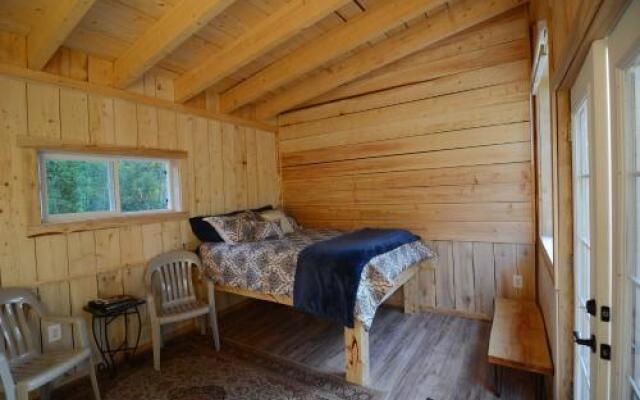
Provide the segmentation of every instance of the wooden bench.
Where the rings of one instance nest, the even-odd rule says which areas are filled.
[[[543,375],[553,375],[553,369],[542,316],[538,307],[534,302],[513,300],[501,298],[497,298],[495,302],[495,311],[491,330],[488,354],[488,362],[494,365],[494,373],[496,396],[500,396],[502,381],[502,366],[527,371],[537,375],[536,390],[538,399],[543,395]]]

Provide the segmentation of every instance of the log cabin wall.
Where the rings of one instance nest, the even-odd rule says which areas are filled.
[[[421,289],[428,294],[421,307],[488,319],[492,316],[494,296],[534,299],[536,289],[534,242],[534,191],[529,92],[531,66],[527,8],[521,8],[398,61],[307,103],[303,108],[279,116],[279,146],[282,171],[284,205],[303,225],[317,227],[352,228],[367,226],[408,228],[431,243],[440,255],[436,269],[420,277]],[[514,287],[514,274],[523,276],[523,288]]]
[[[628,2],[624,0],[595,0],[591,1],[569,0],[531,0],[530,7],[532,30],[540,21],[547,26],[549,42],[549,73],[551,89],[552,155],[553,207],[553,254],[548,255],[539,240],[537,246],[537,270],[538,284],[537,295],[544,318],[556,373],[552,382],[547,382],[550,398],[564,399],[573,397],[574,342],[572,334],[574,326],[573,235],[572,165],[570,91],[593,41],[607,36]]]
[[[61,315],[86,315],[81,309],[89,299],[125,293],[143,297],[145,293],[143,279],[146,261],[162,252],[177,249],[193,249],[198,245],[186,218],[148,221],[121,226],[31,237],[27,235],[29,224],[27,216],[30,203],[27,193],[32,189],[34,172],[26,163],[29,151],[16,145],[22,138],[52,140],[61,144],[88,144],[98,147],[110,145],[134,149],[154,148],[186,151],[188,155],[181,172],[183,203],[191,215],[209,214],[278,203],[280,197],[275,134],[245,125],[237,125],[163,107],[158,107],[97,93],[0,74],[0,276],[2,287],[17,286],[34,288],[50,312]],[[105,79],[104,61],[62,48],[47,67],[47,71],[81,81],[98,82]],[[128,90],[150,97],[170,98],[172,77],[161,71],[153,71]],[[56,346],[71,346],[74,340],[68,328]],[[237,301],[223,294],[218,300],[219,310]],[[144,312],[143,342],[150,340],[147,318]],[[115,338],[123,332],[115,328]]]

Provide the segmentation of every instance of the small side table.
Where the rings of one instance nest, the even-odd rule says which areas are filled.
[[[139,299],[135,299],[125,303],[115,309],[107,310],[85,306],[84,310],[92,315],[92,328],[94,340],[101,355],[102,360],[98,366],[98,370],[108,370],[111,376],[114,376],[116,371],[115,364],[115,355],[120,352],[124,353],[126,358],[133,356],[137,349],[140,340],[142,325],[141,316],[139,306],[145,304],[145,300]],[[124,318],[124,338],[122,343],[116,347],[113,347],[109,339],[109,326],[119,318]],[[129,325],[128,316],[134,314],[137,318],[137,331],[135,343],[129,344]]]

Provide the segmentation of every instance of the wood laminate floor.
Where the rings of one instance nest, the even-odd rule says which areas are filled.
[[[490,328],[490,323],[451,316],[431,313],[414,315],[406,315],[397,309],[386,307],[379,310],[370,334],[372,387],[389,393],[388,400],[496,399],[493,390],[493,369],[486,360]],[[230,340],[298,362],[323,372],[343,375],[343,331],[341,327],[296,311],[286,306],[256,301],[221,316],[220,327],[223,339]],[[534,399],[534,379],[530,374],[505,369],[501,399]]]

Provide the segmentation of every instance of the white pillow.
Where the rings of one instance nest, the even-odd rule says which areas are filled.
[[[278,222],[284,234],[289,233],[296,231],[295,226],[291,223],[290,218],[286,215],[282,209],[275,209],[271,210],[267,210],[259,213],[260,217],[266,221]]]

